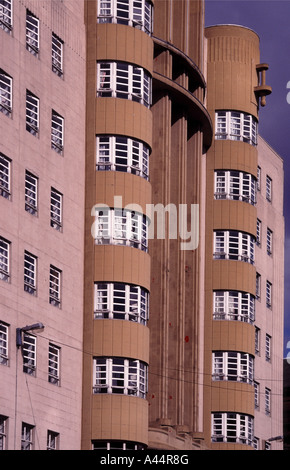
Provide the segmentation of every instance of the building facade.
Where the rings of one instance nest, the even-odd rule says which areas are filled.
[[[284,239],[283,198],[283,160],[258,135],[259,110],[270,90],[265,81],[266,64],[260,64],[258,35],[246,28],[226,25],[204,29],[204,1],[179,0],[45,0],[0,0],[0,36],[2,53],[0,68],[0,329],[0,449],[112,450],[155,449],[173,450],[281,448],[280,442],[270,440],[282,434],[283,252]]]

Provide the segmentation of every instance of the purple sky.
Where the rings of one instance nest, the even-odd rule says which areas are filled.
[[[267,85],[272,86],[272,93],[267,99],[267,106],[260,111],[259,133],[284,160],[285,183],[284,200],[284,211],[286,228],[285,241],[285,330],[284,339],[285,347],[290,338],[290,204],[290,104],[286,102],[287,91],[286,85],[290,79],[290,0],[205,0],[205,27],[217,24],[236,24],[251,28],[260,36],[261,63],[269,63],[269,69],[266,75]],[[285,354],[290,351],[285,349]]]

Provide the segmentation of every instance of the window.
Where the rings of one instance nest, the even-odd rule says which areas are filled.
[[[152,34],[152,6],[151,2],[144,0],[100,0],[98,3],[98,23],[116,23],[123,24],[135,27],[144,31],[148,34]]]
[[[259,328],[255,326],[255,353],[257,356],[260,352],[260,330]]]
[[[25,177],[25,210],[31,214],[33,215],[37,215],[38,205],[38,178],[31,173],[27,171],[26,170]]]
[[[95,440],[93,441],[92,442],[92,450],[144,450],[144,445],[131,441],[125,442],[127,441],[107,441]]]
[[[52,34],[52,69],[58,76],[62,76],[63,74],[63,41],[53,33]]]
[[[12,0],[0,0],[0,28],[1,28],[7,32],[9,32],[12,28]]]
[[[26,130],[32,134],[32,135],[37,136],[39,132],[39,99],[29,91],[27,89],[26,96]]]
[[[0,154],[0,195],[7,199],[10,199],[11,195],[11,160],[5,156],[1,153]]]
[[[272,284],[271,282],[267,280],[266,283],[266,306],[269,308],[271,308],[272,304]]]
[[[116,97],[136,101],[149,107],[151,103],[151,77],[143,68],[123,62],[99,62],[97,65],[97,97]]]
[[[251,355],[244,353],[231,351],[227,352],[217,351],[212,353],[212,376],[213,380],[218,381],[224,380],[242,382],[248,383],[252,384],[253,380],[254,359]]]
[[[8,365],[8,325],[0,321],[0,364],[4,365]]]
[[[119,358],[118,357],[110,358],[99,357],[94,359],[94,382],[93,391],[96,395],[98,393],[119,394],[130,395],[145,398],[147,390],[147,365],[139,360]]]
[[[0,279],[5,280],[3,281],[8,281],[10,277],[10,242],[1,237],[0,238]]]
[[[49,292],[49,303],[55,306],[60,307],[61,303],[61,271],[53,266],[50,266],[50,271]]]
[[[36,283],[37,261],[37,257],[33,255],[26,251],[24,253],[24,290],[29,293],[33,295],[37,294],[36,293]]]
[[[35,376],[36,370],[36,337],[24,332],[23,337],[23,348],[22,352],[23,356],[23,372],[27,373],[27,374]]]
[[[265,390],[265,411],[266,415],[270,415],[271,411],[271,391],[270,389],[266,387]]]
[[[266,333],[265,350],[265,357],[267,362],[269,362],[271,359],[271,336],[267,334]]]
[[[213,316],[214,320],[237,320],[249,323],[253,323],[255,318],[255,301],[254,297],[250,294],[245,292],[231,291],[214,291],[214,309]]]
[[[259,438],[255,437],[253,439],[253,448],[256,450],[260,450],[260,442]]]
[[[96,141],[96,169],[106,171],[110,170],[128,172],[133,174],[142,176],[143,178],[148,179],[149,175],[149,147],[141,141],[124,136],[113,136],[106,135],[102,136],[97,136]]]
[[[261,220],[257,219],[257,227],[256,242],[257,246],[260,246],[261,244],[262,228],[262,224]]]
[[[58,450],[59,447],[58,443],[59,439],[59,433],[58,433],[48,430],[47,433],[47,450]]]
[[[62,230],[62,206],[63,196],[60,192],[53,188],[51,188],[51,192],[50,211],[50,225],[57,230],[60,231]]]
[[[95,283],[95,297],[94,318],[96,319],[103,318],[128,320],[144,324],[146,324],[148,319],[149,305],[149,294],[146,290],[139,286],[120,283]]]
[[[260,299],[261,297],[261,275],[258,273],[256,273],[256,299]]]
[[[26,423],[22,423],[22,427],[21,444],[21,450],[33,450],[34,440],[34,426],[30,425]]]
[[[237,260],[251,263],[252,265],[254,262],[254,248],[255,240],[253,236],[249,234],[241,232],[235,231],[214,231],[214,259],[220,259]]]
[[[96,217],[93,230],[94,230],[95,244],[111,244],[135,247],[147,252],[148,246],[148,220],[146,216],[136,212],[123,209],[96,209]]]
[[[0,450],[6,450],[7,432],[7,427],[8,419],[6,416],[0,415]]]
[[[53,149],[57,152],[61,154],[63,152],[64,132],[64,120],[59,114],[52,110],[51,132],[51,148]]]
[[[259,165],[257,168],[257,190],[260,191],[261,189],[261,168]]]
[[[238,200],[250,203],[254,205],[256,202],[256,180],[251,174],[237,171],[233,170],[229,171],[221,170],[215,170],[215,187],[214,189],[215,193],[214,195],[215,199],[223,199]]]
[[[257,121],[252,115],[236,111],[226,111],[222,110],[216,112],[215,116],[216,122],[215,138],[221,140],[227,139],[246,142],[253,145],[257,145]]]
[[[220,442],[237,443],[251,445],[253,438],[253,427],[254,421],[252,416],[242,414],[227,412],[229,413],[214,412],[212,415],[212,442]]]
[[[26,47],[29,52],[36,56],[38,55],[39,49],[39,21],[37,17],[33,15],[30,11],[26,10]]]
[[[270,203],[272,200],[272,180],[267,174],[266,179],[266,198]]]
[[[60,375],[59,371],[60,365],[60,348],[51,343],[49,343],[48,362],[48,382],[57,385],[59,385],[60,381]]]
[[[273,244],[273,233],[271,229],[267,228],[267,254],[270,255],[272,254]]]
[[[4,70],[0,69],[0,111],[5,114],[5,115],[10,116],[12,112],[12,79]]]
[[[256,382],[254,382],[254,398],[255,408],[258,409],[259,409],[260,403],[260,384]]]

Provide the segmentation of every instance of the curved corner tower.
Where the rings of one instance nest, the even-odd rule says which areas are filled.
[[[203,307],[200,296],[202,279],[202,251],[203,239],[199,225],[199,214],[194,210],[201,205],[201,186],[202,156],[212,141],[212,129],[210,117],[204,105],[205,83],[203,72],[204,53],[203,40],[204,2],[155,0],[154,13],[154,37],[153,102],[153,143],[150,161],[150,179],[152,186],[152,198],[158,230],[163,209],[167,227],[164,238],[160,230],[149,243],[152,267],[150,303],[150,357],[148,402],[149,406],[149,447],[164,449],[196,449],[201,447],[196,440],[200,438],[202,429],[202,383],[200,379],[203,366]],[[185,207],[185,224],[180,223]]]
[[[206,28],[205,33],[207,40],[207,108],[215,125],[215,138],[206,158],[206,254],[205,277],[205,336],[204,405],[205,445],[214,449],[248,449],[253,445],[254,407],[255,317],[256,279],[255,252],[257,228],[256,190],[258,158],[257,143],[257,133],[259,105],[265,105],[265,96],[272,91],[265,83],[266,64],[260,64],[259,38],[251,29],[233,25],[222,25]]]
[[[148,443],[148,404],[146,400],[149,353],[149,330],[147,326],[150,285],[150,258],[148,252],[148,219],[145,206],[151,203],[151,186],[149,180],[149,165],[152,141],[151,89],[152,85],[153,43],[151,36],[153,5],[151,1],[143,0],[134,9],[132,0],[128,2],[86,2],[87,44],[87,115],[86,178],[86,242],[85,267],[83,418],[83,449],[134,449],[145,448]]]

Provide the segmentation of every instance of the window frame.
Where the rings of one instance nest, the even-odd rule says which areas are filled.
[[[50,226],[58,231],[62,231],[63,225],[63,194],[59,191],[52,187],[51,186],[50,205]]]
[[[272,307],[272,299],[273,291],[272,293],[273,287],[272,283],[268,280],[266,280],[266,304],[267,308],[271,309]]]
[[[9,326],[6,322],[0,321],[0,364],[7,366],[9,363]]]
[[[256,241],[256,245],[260,247],[261,246],[262,238],[262,222],[258,217],[257,220],[257,226]]]
[[[13,78],[6,72],[2,69],[0,69],[0,111],[7,116],[11,116],[12,114],[13,102]]]
[[[10,258],[11,242],[0,236],[0,279],[6,281],[4,282],[9,282],[10,280]]]
[[[38,177],[31,173],[30,171],[26,170],[25,173],[25,211],[35,216],[38,214]]]
[[[265,356],[266,362],[271,362],[271,343],[272,337],[268,334],[266,332],[265,341]]]
[[[37,256],[36,256],[29,252],[25,250],[24,253],[24,291],[32,295],[36,295],[37,289],[37,260],[38,262]]]
[[[34,446],[34,438],[35,426],[29,424],[24,422],[22,422],[21,441],[21,450],[33,450]]]
[[[267,229],[267,254],[270,256],[272,256],[273,252],[273,232],[268,226]]]
[[[11,198],[11,172],[12,160],[5,155],[1,152],[0,153],[0,196],[4,197],[6,199],[10,200]]]
[[[212,351],[212,381],[229,381],[240,382],[244,383],[253,384],[254,374],[254,358],[251,354],[235,351]]]
[[[237,200],[249,203],[255,206],[256,202],[256,195],[257,191],[256,186],[256,179],[252,174],[241,171],[235,170],[215,170],[214,175],[214,198],[218,200],[222,199]]]
[[[146,363],[141,360],[116,357],[94,357],[93,366],[93,393],[96,394],[102,393],[109,394],[117,394],[133,396],[146,399],[146,395],[148,386],[148,367]]]
[[[27,332],[23,332],[22,348],[23,366],[23,372],[35,377],[36,373],[36,368],[37,364],[36,359],[37,359],[36,355],[37,341],[37,337]]]
[[[103,61],[97,61],[97,97],[111,97],[125,99],[137,102],[148,108],[151,106],[152,79],[149,73],[143,68],[134,64],[125,62]]]
[[[215,290],[213,293],[213,320],[229,320],[240,321],[248,323],[253,324],[255,320],[255,299],[253,295],[249,293],[240,291],[228,290]]]
[[[97,208],[95,212],[95,221],[93,225],[93,234],[96,245],[106,245],[108,244],[134,247],[143,251],[148,252],[148,220],[147,216],[138,212],[120,208],[113,209],[109,208]]]
[[[61,307],[61,300],[62,278],[62,271],[58,268],[53,265],[50,265],[49,282],[49,302],[50,304],[59,308]]]
[[[51,148],[57,152],[57,153],[61,154],[63,153],[64,145],[64,118],[58,113],[54,110],[52,110],[51,117]]]
[[[38,136],[39,132],[39,98],[31,92],[28,90],[26,90],[26,130],[31,134],[35,136]]]
[[[256,299],[259,300],[261,299],[261,273],[260,275],[257,271],[256,274]]]
[[[40,35],[39,19],[29,10],[27,8],[26,13],[26,49],[31,53],[37,57],[39,53]]]
[[[122,0],[101,0],[98,2],[97,19],[97,23],[112,23],[123,24],[140,29],[150,35],[153,33],[153,6],[151,2],[147,0],[138,1],[134,0],[130,0],[127,4],[128,8],[120,8],[122,5],[127,6]],[[137,12],[138,4],[141,4],[141,10],[139,6],[138,14]]]
[[[1,414],[0,417],[0,451],[2,450],[6,450],[7,446],[8,425],[8,417],[4,415]]]
[[[258,123],[256,119],[253,115],[247,113],[241,112],[234,110],[216,110],[215,115],[215,140],[229,140],[240,141],[248,143],[255,146],[257,145]]]
[[[232,230],[214,230],[214,253],[213,255],[214,259],[234,260],[246,262],[254,265],[255,259],[255,238],[250,234],[243,232]]]
[[[265,414],[268,416],[272,415],[271,414],[271,389],[269,387],[265,387]]]
[[[0,0],[0,26],[4,31],[9,32],[13,29],[13,1],[11,0]]]
[[[143,177],[147,180],[149,179],[149,160],[150,150],[148,145],[141,141],[127,136],[117,135],[96,135],[96,171],[122,171]]]
[[[211,438],[212,442],[217,443],[221,442],[234,443],[244,444],[248,445],[252,445],[253,441],[253,432],[254,418],[250,415],[231,412],[211,412]]]
[[[52,47],[51,51],[52,55],[52,71],[58,75],[60,77],[64,76],[63,75],[63,63],[64,45],[64,41],[58,37],[55,33],[52,32]]]
[[[258,382],[254,381],[254,401],[255,409],[260,409],[260,384]]]
[[[47,430],[47,443],[46,450],[59,450],[59,433],[55,432],[56,431]]]
[[[272,178],[268,175],[266,175],[266,199],[268,202],[272,202]]]
[[[50,342],[49,344],[48,355],[48,382],[54,385],[59,386],[60,384],[60,360],[61,348]]]
[[[149,292],[141,286],[116,282],[115,283],[95,282],[94,287],[94,319],[120,319],[140,323],[146,326],[149,316]]]

